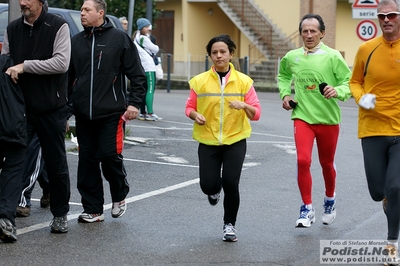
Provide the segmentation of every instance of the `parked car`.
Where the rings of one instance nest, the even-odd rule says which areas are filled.
[[[58,8],[49,7],[49,13],[57,15],[65,19],[69,25],[71,37],[83,30],[83,26],[81,24],[80,15],[80,11],[76,10],[73,10]],[[7,27],[8,23],[8,4],[0,4],[0,52],[1,50],[2,44],[4,37],[4,33]],[[107,15],[107,16],[115,27],[119,29],[123,30],[122,24],[117,17],[111,15]]]

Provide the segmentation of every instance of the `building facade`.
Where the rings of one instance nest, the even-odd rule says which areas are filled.
[[[234,57],[248,59],[250,71],[268,62],[276,67],[280,57],[290,49],[300,47],[302,43],[298,33],[299,22],[302,16],[308,13],[314,13],[322,16],[326,26],[326,33],[323,42],[341,52],[349,66],[352,67],[354,58],[359,45],[365,41],[359,37],[358,29],[361,22],[367,20],[376,25],[376,36],[381,35],[377,18],[356,19],[352,17],[352,3],[360,0],[224,0],[156,0],[157,8],[163,11],[163,16],[154,21],[153,33],[157,38],[157,43],[163,52],[163,66],[166,66],[167,55],[171,55],[170,60],[172,68],[171,73],[182,76],[188,79],[193,76],[205,70],[206,52],[205,47],[208,41],[213,37],[220,34],[229,34],[238,46]],[[259,21],[249,21],[254,17],[259,17]],[[272,37],[263,38],[264,34]],[[376,10],[372,5],[371,10]],[[375,2],[369,0],[363,2]],[[270,29],[266,34],[266,28]]]

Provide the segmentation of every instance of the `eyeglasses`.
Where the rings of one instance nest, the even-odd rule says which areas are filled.
[[[386,16],[389,20],[394,20],[400,13],[400,12],[390,12],[388,13],[378,13],[377,15],[380,21],[381,20],[385,20]]]

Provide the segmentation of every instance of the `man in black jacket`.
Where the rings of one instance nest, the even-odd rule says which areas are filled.
[[[79,217],[77,221],[89,223],[104,221],[103,207],[104,197],[101,169],[105,179],[109,182],[111,195],[113,204],[111,212],[113,218],[117,218],[123,215],[126,209],[125,199],[129,191],[122,155],[124,131],[124,121],[137,118],[139,107],[145,93],[145,75],[135,46],[127,34],[119,29],[114,28],[106,16],[106,4],[104,0],[85,0],[81,8],[81,22],[84,27],[83,31],[72,38],[72,54],[69,72],[72,89],[72,106],[76,124],[76,130],[79,146],[79,157],[77,186],[82,198],[83,212]],[[125,81],[125,75],[131,82],[127,92]]]
[[[28,146],[35,132],[39,138],[42,149],[42,154],[47,167],[50,189],[51,199],[50,209],[54,217],[50,225],[51,233],[64,233],[68,232],[67,214],[69,210],[70,186],[70,181],[65,148],[65,138],[67,118],[69,111],[67,105],[67,84],[68,79],[67,72],[70,60],[70,34],[67,22],[63,19],[47,12],[43,7],[45,0],[32,0],[28,1],[19,1],[22,17],[11,22],[8,26],[4,36],[2,54],[10,55],[16,65],[7,69],[6,73],[10,75],[12,80],[20,86],[23,92],[25,100],[28,124]]]
[[[24,100],[22,92],[19,86],[13,83],[8,75],[3,72],[7,68],[13,65],[12,60],[7,56],[2,55],[0,58],[0,69],[3,70],[0,75],[0,240],[7,242],[15,242],[17,239],[15,221],[15,210],[18,205],[18,200],[21,193],[21,186],[26,146],[26,121]]]

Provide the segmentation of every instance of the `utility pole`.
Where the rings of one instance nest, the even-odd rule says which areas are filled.
[[[10,2],[9,0],[8,13],[8,21],[10,22],[20,17],[21,17],[21,12],[20,8],[19,1],[17,1],[11,0]]]
[[[135,0],[130,0],[129,3],[128,22],[129,20],[128,27],[128,35],[131,37],[133,33],[132,30],[134,22],[135,22],[134,19],[136,20],[136,18],[134,18],[134,10]],[[153,0],[146,0],[146,17],[153,25],[152,16],[152,12]]]
[[[128,30],[127,32],[130,37],[132,37],[133,32],[132,31],[132,27],[134,23],[134,16],[133,18],[134,12],[134,8],[135,0],[130,0],[129,2],[128,23]]]
[[[153,23],[152,11],[153,5],[153,0],[146,0],[146,17],[151,23],[152,25]]]

